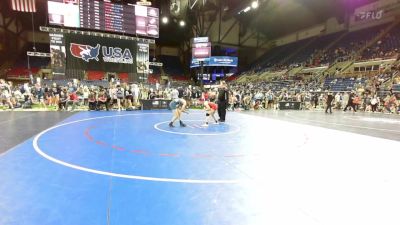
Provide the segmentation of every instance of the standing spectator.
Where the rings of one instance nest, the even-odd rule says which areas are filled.
[[[124,89],[119,85],[118,84],[115,91],[117,103],[118,109],[118,111],[122,111],[120,110],[122,109],[121,102],[124,98]]]
[[[354,103],[355,95],[354,93],[350,93],[349,96],[347,104],[344,109],[343,111],[346,112],[348,107],[353,108],[353,111],[356,112],[355,104]]]
[[[176,89],[172,89],[171,94],[172,101],[173,100],[180,98],[179,97],[179,91]]]
[[[332,93],[328,92],[327,94],[326,101],[326,108],[325,113],[328,113],[328,109],[329,109],[329,113],[332,114],[332,103],[334,99],[334,97]]]
[[[267,107],[265,108],[270,109],[274,108],[273,107],[274,101],[274,96],[271,90],[270,89],[267,93]]]
[[[56,83],[53,83],[51,88],[50,89],[52,99],[51,100],[51,105],[58,107],[56,106],[58,106],[59,98],[61,90],[59,86],[58,87]]]
[[[128,87],[130,86],[126,86],[125,89],[125,108],[128,112],[129,111],[133,110],[133,95],[132,90]]]
[[[314,108],[316,109],[318,105],[318,101],[319,97],[317,93],[316,92],[313,96],[312,101],[314,104]]]
[[[226,112],[229,98],[229,94],[227,86],[225,82],[223,80],[218,90],[218,108],[219,122],[225,122],[226,116]]]
[[[36,98],[38,102],[42,107],[46,108],[46,105],[44,101],[45,100],[44,97],[44,90],[39,82],[35,84],[35,89],[34,89],[36,94]]]
[[[335,96],[335,108],[337,109],[341,109],[341,105],[342,97],[341,93],[337,92]]]
[[[68,111],[68,108],[71,104],[72,106],[71,111],[74,111],[78,103],[79,99],[76,93],[77,92],[70,92],[69,95],[66,108]]]
[[[361,99],[360,96],[356,95],[354,95],[353,102],[353,104],[357,111],[358,109],[359,111],[361,103]]]
[[[380,101],[377,95],[375,93],[371,100],[371,108],[373,113],[375,113],[377,110],[378,104],[379,106],[379,101]]]
[[[185,107],[189,108],[192,104],[191,100],[192,92],[190,84],[189,87],[187,87],[184,91],[184,98],[186,101],[187,102],[187,106]]]
[[[88,87],[86,86],[84,86],[82,93],[84,105],[87,106],[88,106],[89,102],[88,99],[89,101],[89,96],[90,92]]]
[[[2,102],[4,101],[9,107],[9,109],[13,110],[14,108],[13,103],[12,105],[11,98],[12,96],[8,89],[9,88],[3,88],[2,92],[0,94],[1,95],[0,98],[2,101]]]
[[[135,107],[139,104],[139,100],[140,90],[139,86],[137,84],[133,84],[132,87],[133,102],[132,103]]]
[[[68,100],[68,93],[66,89],[64,88],[60,93],[58,105],[58,110],[60,111],[64,109],[65,110],[67,109],[67,105],[66,104]]]

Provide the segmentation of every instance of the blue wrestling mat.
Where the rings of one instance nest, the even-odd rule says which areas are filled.
[[[229,113],[227,123],[202,127],[205,115],[200,111],[193,111],[182,118],[188,127],[168,127],[171,111],[152,111],[148,112],[82,112],[39,134],[0,156],[0,225],[205,225],[313,224],[331,217],[322,213],[329,210],[336,215],[344,215],[348,207],[354,210],[361,202],[354,198],[352,187],[369,187],[371,171],[367,168],[380,158],[373,154],[368,164],[355,167],[354,163],[359,154],[326,148],[322,151],[321,144],[328,138],[334,137],[356,141],[360,138],[360,146],[368,157],[371,138],[375,144],[387,144],[386,149],[397,149],[398,143],[351,134],[351,140],[347,133],[255,117],[236,113]],[[369,173],[355,185],[347,176],[353,177],[352,168]],[[334,185],[343,182],[350,183],[350,189],[342,190]],[[342,217],[336,216],[331,224],[346,224]],[[385,191],[395,201],[399,200],[396,192]],[[384,158],[394,159],[393,164],[386,162],[386,166],[391,165],[399,166],[392,154]],[[372,215],[369,210],[361,208],[363,215]],[[330,207],[342,204],[344,208],[334,210]],[[388,179],[399,174],[387,174]],[[389,171],[400,171],[391,167]]]

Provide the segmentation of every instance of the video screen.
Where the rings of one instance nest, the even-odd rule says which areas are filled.
[[[159,9],[145,6],[117,4],[108,1],[92,0],[48,0],[48,12],[49,24],[58,26],[76,28],[81,28],[94,30],[116,32],[130,34],[136,34],[148,37],[159,38]]]

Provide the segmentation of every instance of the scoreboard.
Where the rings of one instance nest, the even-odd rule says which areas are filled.
[[[109,1],[93,0],[48,0],[48,5],[49,23],[52,25],[56,25],[77,28],[81,28],[113,32],[117,32],[129,34],[135,34],[157,38],[159,37],[159,11],[157,8],[135,5],[116,4]]]
[[[135,6],[114,4],[109,2],[104,2],[89,0],[81,0],[79,7],[80,15],[80,27],[91,29],[102,30],[114,32],[118,32],[134,34],[136,29],[135,26]]]

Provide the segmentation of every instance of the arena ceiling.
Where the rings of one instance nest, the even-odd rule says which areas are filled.
[[[165,14],[167,6],[170,14],[176,18],[187,18],[191,11],[198,10],[212,11],[221,9],[224,20],[234,17],[242,22],[242,23],[254,28],[265,35],[269,39],[277,38],[294,32],[324,22],[329,18],[336,17],[339,22],[343,22],[347,15],[353,12],[355,8],[378,0],[259,0],[259,9],[255,11],[252,10],[247,13],[237,14],[242,10],[251,4],[252,0],[161,0],[153,1],[161,7]],[[210,18],[212,21],[216,18]]]
[[[378,0],[258,0],[260,4],[258,10],[240,14],[237,13],[249,5],[254,0],[147,0],[152,2],[154,6],[160,8],[160,12],[161,16],[166,15],[171,17],[172,23],[167,26],[161,26],[161,35],[158,42],[165,44],[177,44],[188,38],[187,33],[187,29],[181,29],[176,25],[180,19],[188,20],[188,26],[194,18],[190,18],[195,10],[203,10],[207,11],[220,10],[223,12],[223,18],[228,19],[234,17],[247,25],[256,29],[270,39],[276,38],[320,23],[331,17],[337,17],[341,22],[347,13],[351,13],[355,8]],[[36,27],[43,25],[47,25],[46,0],[37,0],[38,8],[38,13],[35,13],[35,19]],[[31,29],[31,15],[22,13],[18,17],[25,19],[24,26],[27,29]],[[134,3],[139,0],[112,0],[113,2],[130,3]],[[4,13],[4,6],[2,10]]]
[[[242,19],[249,22],[251,26],[255,28],[269,38],[277,38],[311,26],[325,22],[328,18],[335,17],[341,22],[343,22],[346,15],[353,12],[355,8],[378,0],[260,0],[260,8],[256,11],[251,11],[246,14],[241,14]],[[237,7],[230,10],[233,10],[232,15],[236,16]],[[245,2],[244,6],[239,7],[239,10],[250,4]]]

